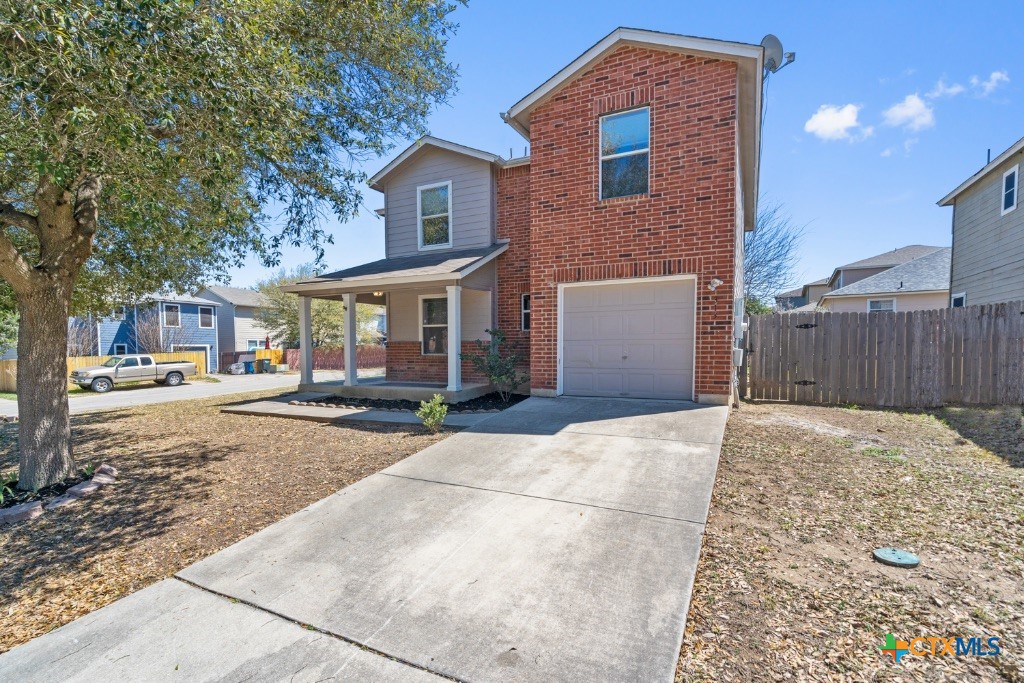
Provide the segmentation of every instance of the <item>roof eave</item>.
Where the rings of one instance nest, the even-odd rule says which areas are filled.
[[[839,294],[831,292],[823,294],[820,299],[833,298],[867,297],[886,296],[894,296],[910,294],[929,294],[950,292],[948,287],[943,289],[904,290],[894,291],[862,292],[858,293]]]
[[[366,184],[372,189],[383,192],[384,188],[380,185],[387,177],[411,157],[422,149],[428,146],[479,159],[488,163],[501,163],[502,158],[497,155],[429,135],[424,135],[410,145],[393,160],[369,179]]]
[[[1024,139],[1023,137],[1002,153],[937,202],[937,206],[949,206],[955,203],[956,197],[980,181],[1015,154],[1024,151]]]

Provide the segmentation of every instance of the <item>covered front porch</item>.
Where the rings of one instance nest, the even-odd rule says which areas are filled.
[[[330,274],[281,288],[299,296],[300,357],[300,390],[328,393],[351,398],[426,400],[439,393],[451,404],[488,394],[493,389],[463,356],[476,349],[475,340],[490,341],[486,330],[495,328],[496,257],[505,251],[507,244],[498,243],[486,248],[420,254],[415,256],[387,259]],[[343,301],[344,308],[344,381],[313,382],[311,303],[314,298]],[[357,338],[356,304],[384,305],[387,311],[387,359],[384,377],[358,378],[356,345],[347,342]]]

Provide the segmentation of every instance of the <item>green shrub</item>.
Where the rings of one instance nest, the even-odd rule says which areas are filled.
[[[447,414],[448,408],[444,403],[443,395],[435,394],[430,401],[421,401],[419,410],[414,414],[422,420],[424,426],[434,434],[442,427]]]
[[[18,482],[18,475],[17,470],[12,470],[6,473],[0,473],[0,505],[4,502],[5,498],[14,494],[13,486]]]
[[[530,380],[529,374],[525,372],[520,373],[517,367],[526,361],[516,349],[503,349],[507,336],[499,330],[485,330],[491,337],[491,343],[486,343],[478,339],[474,341],[478,352],[462,354],[479,373],[483,374],[498,392],[504,402],[508,402],[515,390]]]

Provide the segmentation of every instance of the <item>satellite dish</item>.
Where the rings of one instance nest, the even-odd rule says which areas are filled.
[[[784,53],[781,42],[774,34],[768,34],[762,39],[761,44],[764,49],[764,69],[773,73],[783,66]]]

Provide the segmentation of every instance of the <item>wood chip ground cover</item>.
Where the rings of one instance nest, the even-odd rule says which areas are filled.
[[[108,462],[119,470],[118,482],[76,505],[48,512],[38,519],[0,529],[0,653],[161,579],[358,480],[376,472],[444,438],[450,431],[432,435],[419,426],[336,426],[303,421],[221,414],[220,406],[278,392],[162,404],[72,417],[77,464]],[[0,472],[16,466],[15,424],[9,424],[0,433]]]
[[[676,677],[677,681],[1024,681],[1024,447],[1020,407],[948,409],[925,414],[788,405],[745,404],[730,417]],[[906,657],[896,666],[878,652],[886,632],[904,639],[917,636],[999,636],[1003,653],[997,657]],[[921,566],[906,571],[877,564],[869,556],[873,548],[894,545],[920,554]]]

